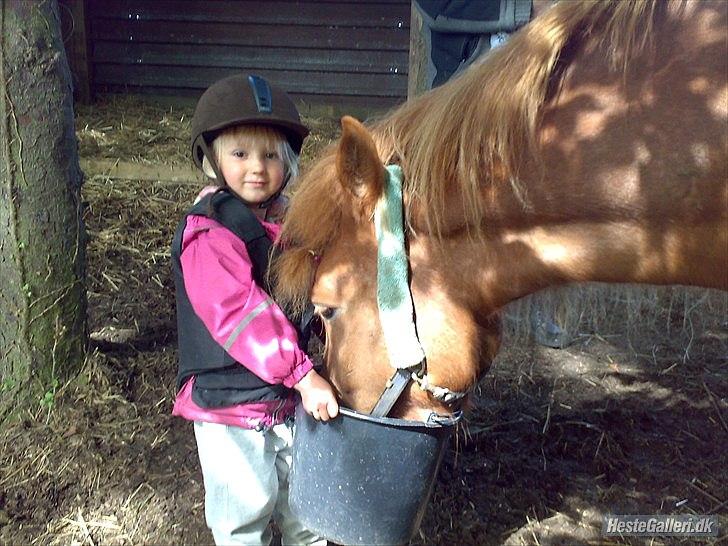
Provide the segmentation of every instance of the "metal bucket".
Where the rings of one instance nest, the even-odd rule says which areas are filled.
[[[344,408],[340,408],[340,416],[326,423],[316,421],[299,406],[296,411],[296,424],[294,437],[289,499],[292,510],[307,528],[333,542],[349,545],[394,545],[407,543],[417,530],[427,505],[447,441],[460,417],[441,419],[436,424],[390,418],[376,418]]]

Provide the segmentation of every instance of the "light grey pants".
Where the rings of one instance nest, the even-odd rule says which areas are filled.
[[[286,424],[277,425],[265,432],[218,424],[195,422],[194,427],[205,488],[205,512],[207,525],[212,531],[215,542],[218,546],[225,545],[268,546],[273,538],[269,523],[274,518],[282,534],[282,545],[326,545],[326,540],[321,539],[302,527],[290,510],[288,502],[288,476],[291,463],[292,427]]]

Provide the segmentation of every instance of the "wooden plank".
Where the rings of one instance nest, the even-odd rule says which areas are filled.
[[[402,97],[406,95],[407,81],[407,74],[370,74],[319,72],[305,72],[262,70],[255,70],[258,74],[281,86],[284,90],[294,93],[352,95],[377,95],[391,97]],[[238,71],[223,68],[197,67],[193,70],[183,66],[166,66],[99,64],[95,67],[96,82],[100,85],[113,85],[174,87],[198,89],[204,89],[217,80]]]
[[[113,63],[143,65],[147,64],[237,68],[258,69],[285,69],[366,73],[393,73],[406,74],[408,67],[408,57],[405,51],[366,51],[345,49],[309,49],[274,47],[261,48],[240,46],[169,44],[153,44],[123,43],[99,41],[95,43],[93,59],[97,63]]]
[[[190,164],[189,166],[160,164],[148,164],[115,160],[103,160],[80,158],[80,167],[87,177],[100,176],[119,179],[187,183],[198,186],[208,180],[201,171]]]
[[[411,8],[410,39],[407,96],[409,100],[425,92],[428,88],[426,80],[427,68],[429,61],[429,54],[425,45],[423,22],[418,10],[413,4]]]
[[[86,0],[59,0],[59,9],[65,49],[73,80],[73,87],[74,99],[80,103],[89,104],[92,100],[91,84],[92,78],[91,74],[92,64],[88,53],[90,49],[89,38]]]
[[[306,111],[311,105],[323,107],[336,106],[338,111],[345,113],[355,111],[380,113],[404,102],[406,97],[383,97],[375,95],[342,95],[330,94],[326,95],[288,92],[302,111]],[[154,86],[140,86],[109,84],[99,84],[95,89],[97,95],[108,94],[121,94],[125,95],[134,94],[164,98],[168,100],[189,100],[192,106],[202,93],[203,89]],[[367,117],[367,114],[359,117],[362,118]]]
[[[374,28],[321,27],[290,25],[265,25],[230,23],[196,23],[131,21],[127,24],[121,24],[118,20],[102,18],[94,18],[92,24],[92,34],[95,41],[105,41],[178,44],[222,44],[264,47],[287,46],[291,47],[312,48],[383,50],[407,51],[409,42],[409,29],[401,28],[388,29]]]
[[[342,2],[330,3],[275,1],[213,1],[157,0],[153,2],[146,0],[95,0],[92,5],[94,15],[122,20],[147,21],[181,21],[204,22],[254,23],[293,25],[377,27],[403,28],[408,26],[409,12],[409,2],[405,0],[394,3],[368,2]]]
[[[380,109],[402,102],[406,94],[408,66],[410,4],[409,0],[304,0],[204,0],[92,0],[89,7],[93,34],[93,67],[99,72],[93,88],[100,92],[128,92],[196,97],[213,81],[235,72],[254,71],[280,84],[296,98],[307,102]]]

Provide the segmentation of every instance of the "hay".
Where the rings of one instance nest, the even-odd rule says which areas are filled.
[[[151,163],[172,163],[179,164],[192,163],[189,151],[189,139],[191,119],[194,109],[192,105],[180,106],[163,106],[158,103],[142,100],[137,97],[121,95],[111,95],[100,98],[94,105],[77,105],[77,135],[79,142],[79,153],[82,157]]]
[[[169,262],[169,247],[176,224],[198,191],[195,186],[154,183],[94,176],[86,180],[83,189],[83,198],[87,205],[84,216],[88,235],[88,269],[87,280],[89,303],[89,323],[92,334],[103,327],[133,328],[138,335],[148,335],[154,332],[172,334],[174,330],[173,285]],[[154,314],[149,313],[148,309],[156,309]]]

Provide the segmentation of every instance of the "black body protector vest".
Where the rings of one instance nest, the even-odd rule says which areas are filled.
[[[171,250],[176,291],[179,361],[179,369],[177,377],[177,391],[191,376],[196,376],[192,394],[193,401],[202,408],[224,407],[248,402],[285,399],[290,391],[284,385],[271,384],[258,377],[242,364],[238,362],[213,338],[200,318],[194,312],[184,285],[181,263],[182,241],[188,215],[199,215],[214,219],[232,232],[244,242],[253,266],[254,281],[268,293],[267,271],[272,244],[264,228],[249,208],[234,195],[225,190],[204,197],[189,210],[176,229]],[[309,324],[312,317],[312,307],[301,317],[294,317],[286,313],[298,334],[299,346],[305,350],[310,332]]]

